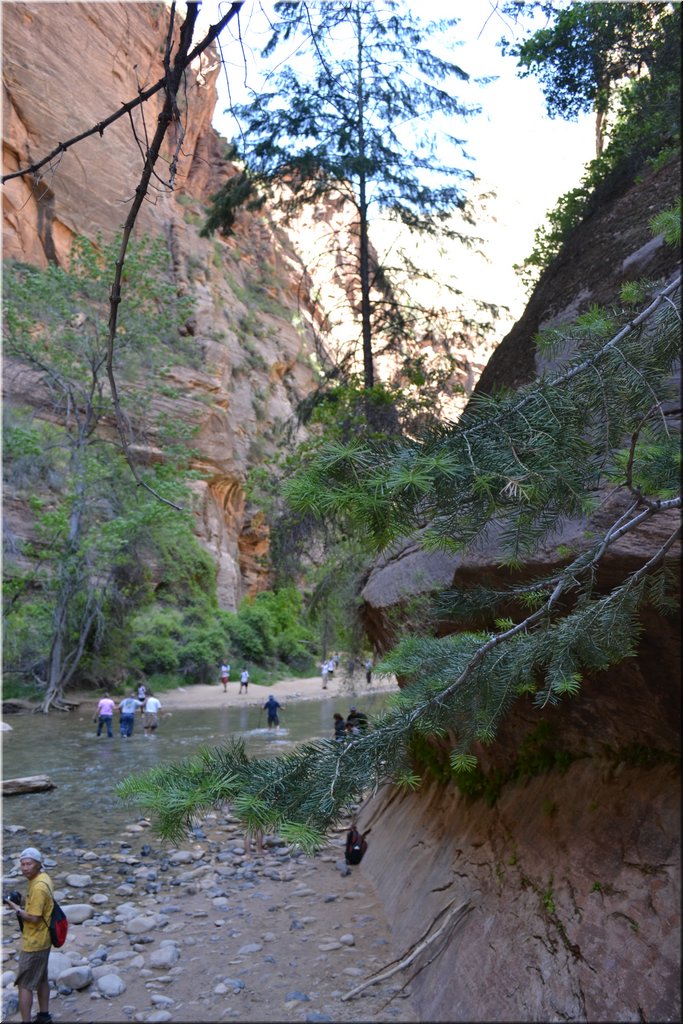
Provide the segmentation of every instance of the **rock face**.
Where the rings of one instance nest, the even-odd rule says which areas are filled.
[[[541,712],[520,700],[505,721],[493,746],[476,751],[484,774],[481,796],[464,795],[452,782],[430,781],[414,795],[385,790],[366,806],[359,828],[373,827],[371,846],[362,864],[384,897],[399,949],[443,930],[416,962],[412,996],[421,1019],[436,1021],[529,1020],[679,1020],[680,1013],[680,623],[647,609],[641,616],[642,636],[637,656],[584,680],[579,697]],[[638,277],[672,279],[680,254],[650,236],[649,220],[658,211],[673,206],[680,187],[680,162],[675,160],[592,212],[543,276],[523,316],[490,359],[476,390],[522,386],[541,369],[532,339],[540,327],[569,321],[592,304],[615,300],[622,282]],[[363,592],[367,625],[379,651],[392,646],[413,598],[445,586],[501,581],[494,542],[462,558],[424,552],[418,539],[374,564]],[[622,539],[601,568],[599,582],[610,585],[644,563],[676,526],[677,514]],[[570,522],[537,553],[531,572],[546,572],[560,564],[560,544],[585,545],[585,531],[613,519],[619,499],[614,495],[589,522]],[[680,426],[680,403],[673,402],[667,411],[671,422]]]
[[[197,484],[196,533],[217,564],[219,603],[233,610],[243,595],[269,585],[263,557],[269,546],[265,523],[247,506],[243,482],[249,468],[270,454],[301,399],[317,385],[314,365],[340,354],[322,349],[317,330],[332,310],[342,308],[343,345],[357,342],[357,298],[337,264],[355,229],[344,213],[329,207],[307,210],[296,229],[286,229],[267,211],[238,213],[233,237],[200,238],[208,200],[234,171],[223,139],[211,128],[220,65],[216,49],[210,49],[191,66],[183,96],[183,136],[174,188],[164,182],[178,139],[170,133],[151,193],[140,211],[135,232],[164,236],[171,252],[178,291],[195,297],[196,312],[187,326],[201,369],[171,367],[163,382],[177,397],[157,398],[151,411],[165,411],[195,427],[196,467],[209,475]],[[154,3],[24,3],[3,4],[3,172],[32,165],[63,143],[98,124],[161,77],[169,7]],[[161,102],[159,93],[131,114],[67,149],[32,178],[14,178],[4,186],[4,257],[44,267],[51,261],[66,264],[75,234],[110,240],[123,225],[142,167],[141,144],[153,131]],[[25,367],[6,365],[3,378],[5,401],[37,408],[35,377]],[[30,515],[5,492],[6,521],[17,541],[30,540]],[[463,350],[459,380],[469,393],[490,349]],[[325,261],[320,255],[321,237],[336,239],[338,251]],[[140,460],[159,458],[152,438],[136,452]],[[391,368],[382,358],[378,371],[389,375]],[[310,297],[321,295],[328,309]]]
[[[172,367],[163,381],[172,397],[156,399],[153,411],[166,411],[196,427],[197,465],[209,478],[197,483],[196,533],[218,564],[218,598],[223,607],[234,609],[244,594],[267,586],[267,574],[259,558],[267,547],[267,531],[246,504],[244,481],[248,468],[269,452],[299,402],[315,385],[310,356],[314,346],[307,322],[306,297],[296,293],[304,273],[301,262],[267,214],[240,214],[232,238],[199,238],[206,203],[234,169],[225,158],[226,144],[211,127],[220,64],[212,50],[193,64],[184,99],[187,105],[181,154],[174,191],[158,180],[141,211],[135,231],[164,236],[170,249],[178,291],[194,296],[197,310],[186,328],[197,353],[199,369]],[[62,142],[92,127],[163,75],[163,49],[169,10],[160,4],[19,4],[3,6],[4,139],[3,156],[5,173],[38,160]],[[4,255],[43,267],[50,261],[66,263],[74,235],[111,239],[122,225],[141,170],[140,150],[127,116],[68,150],[41,172],[39,182],[15,178],[5,184]],[[6,362],[3,378],[5,400],[35,408],[39,399],[32,372]],[[5,493],[8,525],[19,540],[26,539],[31,517]],[[138,138],[153,130],[160,103],[157,95],[132,117]],[[171,135],[158,173],[163,180],[176,141]],[[157,457],[153,438],[137,453],[141,461]]]

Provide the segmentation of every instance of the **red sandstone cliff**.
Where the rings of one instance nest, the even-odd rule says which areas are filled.
[[[316,381],[310,359],[313,343],[297,288],[304,270],[298,257],[268,215],[240,215],[233,238],[199,238],[206,204],[233,168],[225,158],[226,145],[211,126],[219,64],[212,49],[192,64],[183,98],[185,131],[174,191],[162,184],[175,139],[170,134],[158,176],[140,213],[135,232],[164,236],[171,251],[178,290],[195,296],[196,312],[187,328],[198,353],[200,369],[173,367],[164,382],[181,396],[156,401],[161,408],[197,427],[198,465],[209,478],[195,485],[199,498],[195,531],[217,563],[219,601],[233,609],[243,595],[267,583],[260,557],[268,545],[265,528],[247,509],[243,481],[258,452],[269,452],[278,433]],[[160,77],[169,10],[164,5],[147,3],[3,3],[3,160],[6,173],[47,155],[56,145],[93,126]],[[40,173],[40,180],[16,178],[4,185],[3,255],[44,267],[50,259],[65,264],[75,234],[110,239],[123,225],[141,170],[143,157],[127,117],[69,149]],[[6,400],[31,405],[36,398],[32,373],[5,362],[3,383]],[[153,130],[160,105],[158,94],[132,115],[138,137]],[[6,494],[5,516],[20,539],[26,518]],[[139,458],[155,457],[152,449],[138,452]]]

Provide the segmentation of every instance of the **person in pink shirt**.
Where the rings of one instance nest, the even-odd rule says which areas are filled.
[[[97,709],[97,736],[100,736],[103,726],[106,725],[108,738],[113,738],[112,728],[113,714],[115,706],[115,701],[106,693],[104,697],[99,701]]]

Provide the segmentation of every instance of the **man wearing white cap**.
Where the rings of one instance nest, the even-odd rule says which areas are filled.
[[[28,847],[20,855],[20,870],[29,883],[25,909],[7,898],[5,902],[16,912],[22,927],[21,948],[15,985],[19,988],[19,1008],[22,1022],[30,1022],[34,991],[36,992],[40,1011],[34,1019],[37,1024],[51,1024],[52,1020],[49,1010],[48,962],[51,945],[51,939],[48,925],[53,906],[53,888],[51,879],[42,868],[42,856],[36,848]]]

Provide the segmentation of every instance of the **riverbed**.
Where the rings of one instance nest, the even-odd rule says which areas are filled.
[[[354,704],[371,715],[386,704],[388,692],[351,694],[334,686],[322,695],[319,681],[300,686],[291,681],[269,689],[252,687],[246,701],[211,686],[160,695],[165,709],[157,736],[145,737],[139,715],[132,739],[96,737],[92,702],[85,699],[73,714],[7,716],[13,730],[3,734],[3,778],[47,773],[57,785],[53,791],[5,798],[3,828],[3,882],[10,888],[26,889],[15,858],[25,844],[41,847],[58,897],[72,920],[66,946],[50,954],[51,1008],[54,1019],[79,1024],[176,1021],[349,1022],[414,1021],[407,978],[395,976],[368,986],[364,983],[406,951],[394,949],[382,908],[361,865],[348,869],[343,860],[344,828],[335,831],[327,848],[307,858],[275,836],[267,836],[263,854],[247,850],[240,824],[225,807],[207,816],[177,849],[160,841],[138,810],[120,804],[112,794],[118,780],[159,763],[182,759],[203,745],[216,745],[239,735],[252,756],[276,756],[301,741],[332,734],[332,714]],[[3,1019],[19,1021],[13,982],[20,936],[12,914],[3,914]],[[285,706],[279,731],[266,729],[261,701],[273,690]],[[363,991],[346,1002],[349,991],[360,985]]]
[[[114,786],[124,778],[162,763],[178,761],[195,753],[200,746],[217,746],[234,736],[243,739],[248,756],[271,757],[290,750],[298,743],[318,737],[333,737],[333,713],[338,710],[346,716],[350,702],[358,703],[370,716],[385,706],[389,690],[352,697],[334,690],[315,699],[288,698],[280,715],[280,728],[268,730],[262,702],[278,688],[252,687],[242,707],[226,700],[218,685],[193,695],[192,686],[180,693],[161,694],[162,710],[158,731],[151,736],[144,736],[141,715],[137,714],[132,738],[121,739],[115,714],[112,740],[104,732],[98,739],[92,718],[95,701],[84,702],[72,713],[25,714],[6,717],[13,730],[2,733],[3,753],[2,777],[6,779],[46,773],[57,786],[52,791],[11,796],[3,800],[3,818],[5,825],[24,825],[28,819],[48,829],[65,829],[79,833],[90,846],[131,820],[131,812],[113,795]],[[213,706],[194,707],[193,700],[205,705],[207,690]],[[233,682],[231,696],[237,692]]]

